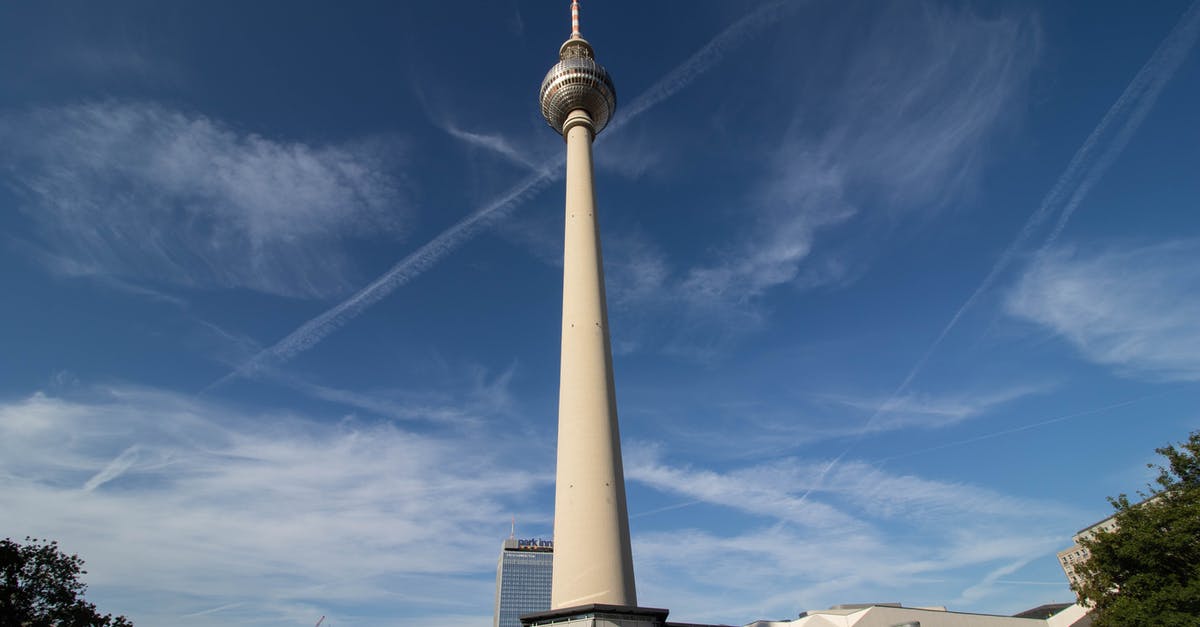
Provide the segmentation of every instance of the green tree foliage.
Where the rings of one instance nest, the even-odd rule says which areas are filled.
[[[132,627],[132,623],[123,616],[102,615],[97,612],[95,605],[82,599],[87,586],[78,578],[87,572],[82,569],[84,561],[76,555],[66,555],[59,551],[57,543],[26,537],[24,545],[7,538],[0,542],[0,625],[30,627]]]
[[[1116,511],[1117,529],[1079,541],[1091,556],[1076,569],[1081,578],[1077,591],[1084,601],[1094,606],[1093,619],[1097,627],[1182,626],[1200,627],[1200,431],[1195,431],[1186,442],[1155,450],[1166,459],[1165,465],[1149,464],[1159,475],[1142,496],[1143,502],[1131,504],[1126,495],[1108,499]]]

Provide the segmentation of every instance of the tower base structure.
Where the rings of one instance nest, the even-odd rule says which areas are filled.
[[[669,610],[665,609],[603,604],[587,604],[521,616],[522,627],[540,627],[553,625],[555,627],[665,627]]]
[[[704,627],[728,627],[726,626],[667,622],[668,609],[602,604],[588,604],[551,610],[522,616],[520,620],[523,627]]]

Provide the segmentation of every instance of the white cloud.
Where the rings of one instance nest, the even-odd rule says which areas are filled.
[[[975,172],[974,167],[987,148],[986,139],[1013,111],[1014,102],[1033,67],[1038,45],[1038,34],[1029,20],[1017,17],[984,18],[970,12],[926,3],[918,11],[910,7],[894,7],[879,16],[865,40],[867,46],[852,59],[833,106],[844,111],[834,128],[824,135],[820,150],[830,158],[847,161],[846,178],[851,187],[863,184],[876,188],[892,209],[925,208],[947,201]]]
[[[672,467],[658,460],[652,449],[634,448],[629,455],[628,477],[662,491],[676,493],[708,503],[730,507],[749,513],[816,528],[846,530],[864,527],[864,520],[849,515],[843,509],[857,510],[874,519],[912,519],[920,517],[1021,516],[1024,508],[1019,501],[979,487],[923,479],[910,475],[893,475],[868,463],[848,461],[831,468],[830,463],[787,458],[725,472]],[[1039,510],[1045,513],[1062,513],[1062,509],[1051,504],[1039,504]],[[838,499],[841,506],[804,497],[818,497],[823,494]]]
[[[653,300],[665,287],[670,275],[665,253],[652,242],[642,231],[628,231],[606,239],[604,257],[608,301],[610,306],[617,309],[628,309]]]
[[[1010,564],[1030,555],[1051,556],[1062,540],[1049,535],[1012,533],[998,527],[946,532],[940,545],[915,543],[911,537],[890,539],[872,534],[818,534],[775,524],[728,535],[699,529],[642,534],[635,537],[635,555],[639,572],[639,599],[653,599],[652,605],[673,608],[672,619],[741,624],[756,618],[792,618],[803,609],[824,608],[836,603],[889,600],[902,600],[907,604],[946,604],[948,599],[937,595],[947,580],[962,579],[962,569],[997,564]],[[969,601],[1001,607],[1019,608],[1045,596],[1046,588],[1039,588],[1033,595],[1008,587],[996,587],[987,582],[970,586]],[[981,544],[998,551],[978,551]],[[1064,594],[1069,594],[1065,581],[1060,585]]]
[[[1069,247],[1054,249],[1034,260],[1007,296],[1006,308],[1010,314],[1037,324],[1066,339],[1085,359],[1115,368],[1121,374],[1167,380],[1200,380],[1200,258],[1200,241],[1188,240],[1138,247],[1118,247],[1086,252]]]
[[[628,457],[627,478],[659,490],[753,517],[731,534],[709,520],[726,516],[693,516],[685,527],[634,535],[641,598],[653,598],[655,604],[688,612],[676,619],[746,622],[749,618],[794,616],[798,610],[839,602],[901,598],[909,603],[944,602],[944,580],[964,580],[964,573],[983,568],[979,583],[964,581],[961,603],[1028,603],[1021,591],[993,585],[1000,576],[1016,572],[1033,557],[1049,558],[1064,540],[1059,534],[1079,515],[1057,504],[1017,498],[969,484],[888,472],[861,462],[848,461],[829,471],[829,463],[790,458],[723,471],[670,466],[652,449],[634,447]]]
[[[820,470],[814,466],[799,468],[794,467],[782,472],[776,467],[754,467],[731,473],[723,474],[703,469],[675,468],[660,462],[648,449],[635,449],[626,454],[628,461],[627,477],[664,492],[669,492],[702,502],[731,507],[756,515],[786,520],[790,522],[826,529],[858,527],[855,519],[827,505],[815,501],[806,503],[801,490],[781,489],[780,482],[788,482],[810,476],[815,480]]]
[[[525,524],[550,522],[528,496],[550,486],[549,471],[516,470],[511,462],[527,444],[472,430],[441,436],[348,419],[329,425],[290,415],[254,414],[149,388],[84,389],[85,396],[57,398],[41,394],[0,404],[0,523],[10,535],[52,537],[87,559],[93,601],[147,624],[207,625],[213,622],[302,622],[326,613],[337,624],[419,624],[406,613],[464,617],[465,624],[485,624],[497,543],[512,509]],[[668,464],[652,448],[628,448],[627,476],[634,482],[751,520],[732,533],[721,526],[725,516],[691,516],[634,536],[641,597],[705,620],[744,620],[867,595],[915,601],[945,588],[920,582],[962,576],[958,569],[982,568],[1006,575],[1009,564],[1054,550],[1063,539],[1046,531],[1069,527],[1078,516],[1054,504],[1019,499],[972,485],[891,472],[849,460],[830,472],[825,461],[788,458],[721,471]],[[1002,593],[985,571],[979,584],[963,586],[966,602],[995,603]],[[662,523],[662,513],[651,512],[637,524]]]
[[[635,180],[654,173],[664,163],[664,154],[667,149],[660,140],[647,133],[635,131],[610,135],[606,133],[599,136],[594,158],[596,167],[608,172],[613,172],[624,177]]]
[[[861,431],[875,432],[907,428],[939,428],[954,425],[987,412],[1000,405],[1031,395],[1047,391],[1048,385],[1023,385],[983,392],[937,395],[910,393],[885,399],[866,399],[849,397],[829,396],[824,397],[848,406],[872,412],[873,418]]]
[[[689,294],[732,300],[751,298],[772,287],[802,279],[813,285],[842,279],[846,269],[839,264],[813,275],[802,273],[817,231],[844,223],[866,209],[893,211],[933,208],[962,191],[986,145],[984,140],[1001,122],[1032,67],[1034,39],[1030,26],[1017,19],[987,20],[971,14],[926,6],[923,11],[896,8],[878,16],[863,46],[858,46],[829,102],[831,120],[814,136],[808,119],[811,115],[805,100],[775,156],[771,178],[765,181],[756,203],[761,207],[759,227],[720,265],[691,272]]]
[[[1033,67],[1038,41],[1036,30],[1028,20],[1017,18],[986,19],[971,13],[928,6],[921,11],[895,7],[877,15],[861,45],[854,45],[838,82],[811,94],[812,83],[799,76],[790,82],[802,91],[779,96],[797,102],[793,117],[776,125],[763,180],[747,193],[746,206],[736,213],[750,223],[706,255],[710,262],[671,272],[662,289],[646,292],[641,306],[665,305],[681,323],[667,350],[709,357],[735,335],[760,327],[767,314],[762,297],[778,287],[808,288],[851,281],[859,275],[871,249],[859,235],[852,252],[820,244],[820,232],[897,215],[927,215],[968,192],[987,151],[989,138],[1013,117],[1014,106]],[[843,50],[801,48],[771,55],[779,75],[793,75],[789,53],[800,57],[844,55]]]
[[[22,208],[38,225],[43,259],[62,275],[108,275],[134,280],[203,287],[241,287],[287,296],[320,297],[341,293],[350,287],[352,267],[341,245],[346,238],[398,233],[406,213],[397,181],[387,169],[396,147],[370,144],[314,146],[298,142],[279,141],[238,131],[210,118],[171,110],[155,104],[110,101],[0,114],[0,138],[6,147],[3,163],[24,200]]]
[[[815,235],[819,229],[845,222],[857,212],[844,200],[845,174],[841,167],[822,158],[802,153],[782,158],[779,172],[763,192],[762,208],[752,235],[722,253],[717,264],[690,269],[682,283],[681,293],[695,308],[716,310],[745,308],[751,300],[773,287],[791,283],[801,277],[803,261],[812,253]],[[812,284],[822,284],[835,277],[813,277]]]
[[[546,172],[558,164],[554,158],[539,161],[529,156],[533,151],[525,147],[517,147],[508,139],[502,135],[495,133],[482,133],[463,130],[451,122],[439,122],[447,134],[463,142],[469,146],[493,153],[516,165],[534,172]]]
[[[264,366],[254,373],[260,382],[282,386],[310,397],[359,411],[366,416],[413,423],[430,423],[461,428],[481,427],[480,415],[512,415],[514,404],[509,385],[516,370],[515,364],[500,373],[492,373],[477,364],[457,364],[451,371],[455,380],[448,386],[455,391],[451,394],[431,389],[375,389],[365,392],[324,385],[274,367]],[[198,334],[192,343],[221,362],[232,366],[243,362],[262,350],[262,346],[252,339],[226,330],[206,321],[199,320]]]
[[[215,620],[283,622],[354,616],[356,624],[404,624],[406,613],[477,615],[488,611],[498,541],[513,507],[529,507],[529,493],[549,486],[550,474],[514,469],[504,462],[515,443],[497,437],[421,435],[386,425],[346,421],[328,425],[293,416],[251,414],[142,387],[93,390],[89,398],[65,399],[38,394],[0,405],[0,523],[9,535],[56,538],[66,550],[87,559],[92,597],[107,611],[125,613],[140,624],[203,625]],[[544,520],[544,513],[520,515],[524,521]],[[371,608],[387,615],[364,615]]]

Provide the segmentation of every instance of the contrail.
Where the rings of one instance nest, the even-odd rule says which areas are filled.
[[[188,614],[180,615],[186,618],[197,617],[239,607],[246,604],[245,602],[237,602],[217,607]]]
[[[875,464],[882,464],[898,459],[919,455],[1002,436],[1020,432],[1080,417],[1102,413],[1115,409],[1132,405],[1153,398],[1167,394],[1167,392],[1154,393],[1090,409],[1078,411],[1031,423],[939,445],[923,449],[908,451],[876,460]]]
[[[742,17],[719,33],[681,64],[669,72],[627,106],[624,114],[610,123],[609,129],[618,130],[643,113],[677,93],[723,59],[729,50],[753,34],[769,27],[780,18],[805,3],[777,1],[764,4],[754,11]]]
[[[565,157],[560,156],[519,183],[498,198],[447,229],[393,266],[382,275],[344,301],[305,323],[274,345],[260,352],[238,368],[203,389],[201,394],[239,377],[253,375],[262,368],[280,364],[311,348],[370,307],[426,271],[450,253],[539,193],[552,182],[561,177]],[[724,58],[729,49],[749,36],[770,26],[785,12],[796,8],[800,3],[776,1],[764,5],[725,28],[699,50],[640,95],[609,126],[610,134],[681,90]]]
[[[106,483],[115,479],[126,472],[137,463],[139,446],[135,444],[126,449],[117,457],[108,463],[104,468],[89,479],[81,488],[85,492],[91,492]]]
[[[1125,147],[1156,101],[1163,87],[1173,76],[1200,36],[1200,2],[1195,2],[1137,75],[1113,108],[1133,108],[1128,121],[1117,132],[1116,136],[1081,183],[1062,211],[1053,230],[1041,247],[1039,254],[1055,242],[1068,221],[1082,200]],[[1105,126],[1112,113],[1111,109],[1100,125]],[[1133,105],[1121,101],[1133,100]],[[1096,133],[1088,139],[1093,140]]]
[[[992,285],[1001,272],[1007,268],[1027,242],[1053,214],[1058,213],[1059,217],[1051,231],[1036,252],[1039,257],[1055,241],[1082,200],[1094,185],[1106,172],[1144,120],[1167,82],[1171,79],[1195,43],[1200,32],[1200,0],[1191,5],[1073,156],[1066,169],[980,284],[959,308],[888,398],[869,418],[864,426],[864,432],[877,420],[888,413],[961,318]],[[822,472],[818,481],[824,478],[850,449],[848,448]],[[1103,141],[1111,132],[1114,136],[1108,143]],[[1119,125],[1116,131],[1110,131],[1114,125]],[[811,488],[801,498],[807,498]]]
[[[203,393],[241,376],[251,375],[282,363],[309,349],[367,309],[424,272],[486,227],[509,214],[515,208],[538,193],[559,176],[560,168],[552,168],[530,175],[498,198],[447,229],[394,265],[385,273],[342,302],[306,322],[274,345],[258,353],[236,369],[203,389]]]
[[[705,502],[702,500],[691,500],[633,514],[632,513],[628,518],[633,519],[679,509],[702,503]]]
[[[1200,32],[1200,0],[1197,0],[1184,14],[1074,155],[1064,172],[983,280],[954,314],[888,399],[867,421],[866,427],[870,427],[875,420],[889,412],[897,397],[905,391],[943,341],[983,293],[989,290],[997,278],[1012,262],[1027,242],[1054,213],[1060,214],[1053,229],[1037,250],[1040,257],[1055,241],[1085,196],[1107,171],[1146,117],[1165,85],[1173,76],[1195,43]],[[1112,133],[1112,141],[1103,141]],[[1114,124],[1120,127],[1112,131]]]

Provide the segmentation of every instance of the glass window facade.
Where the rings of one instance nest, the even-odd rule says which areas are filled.
[[[506,549],[501,552],[497,575],[497,597],[494,621],[494,627],[521,627],[520,616],[550,609],[553,552],[545,550],[514,550]]]

